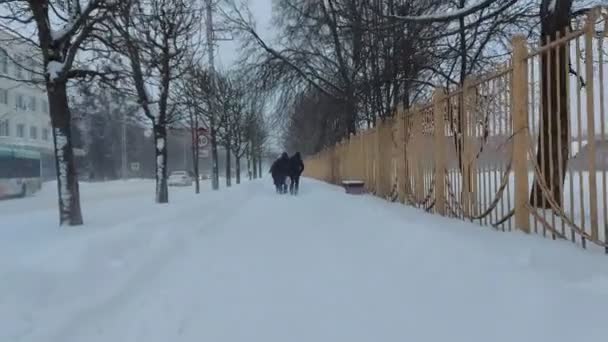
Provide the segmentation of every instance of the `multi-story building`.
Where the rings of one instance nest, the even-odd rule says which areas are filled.
[[[0,31],[0,147],[15,147],[39,151],[42,155],[42,169],[43,177],[50,177],[53,173],[53,144],[47,95],[42,84],[29,82],[35,79],[41,79],[42,64],[32,57],[36,55],[36,49],[25,44],[18,44],[6,33]]]

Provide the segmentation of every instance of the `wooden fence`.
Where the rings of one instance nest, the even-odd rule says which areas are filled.
[[[538,49],[530,49],[524,36],[513,37],[511,59],[503,68],[483,78],[468,80],[462,88],[450,91],[436,90],[431,103],[399,112],[389,119],[379,121],[376,125],[306,159],[306,176],[339,185],[344,180],[364,180],[367,191],[383,198],[408,204],[441,215],[468,220],[503,231],[515,229],[573,241],[587,248],[589,242],[608,250],[608,228],[607,173],[608,169],[607,108],[608,51],[606,45],[608,38],[608,9],[599,7],[588,13],[585,25],[580,29],[554,38],[551,43]]]

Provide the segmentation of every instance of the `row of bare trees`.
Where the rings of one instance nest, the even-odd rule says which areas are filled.
[[[32,70],[38,77],[19,81],[36,83],[45,88],[48,97],[56,162],[60,224],[79,225],[83,223],[73,149],[71,104],[69,94],[75,83],[88,83],[105,84],[137,104],[153,131],[156,167],[156,203],[166,203],[169,199],[167,180],[167,134],[170,126],[187,124],[210,128],[212,133],[214,178],[217,179],[217,153],[216,144],[221,143],[240,160],[247,152],[259,158],[264,132],[260,104],[233,103],[230,92],[248,92],[235,86],[233,81],[221,79],[213,75],[198,79],[205,71],[199,66],[202,52],[199,32],[201,27],[203,8],[197,0],[8,0],[0,2],[0,28],[12,37],[4,42],[6,46],[13,44],[27,45],[42,65],[42,71]],[[195,79],[205,83],[206,90],[189,97],[182,93],[195,82],[183,82]],[[196,101],[196,108],[184,107],[184,97]],[[223,120],[209,127],[209,116]]]
[[[363,128],[373,126],[376,120],[391,116],[399,105],[408,108],[419,99],[429,96],[436,86],[460,86],[469,75],[486,72],[505,59],[508,50],[507,46],[513,32],[533,32],[538,21],[536,1],[518,0],[499,1],[491,0],[280,0],[275,2],[275,27],[278,31],[275,43],[265,40],[257,31],[246,8],[234,2],[227,14],[234,30],[241,32],[249,52],[243,61],[256,69],[258,78],[265,80],[264,85],[280,92],[283,106],[279,112],[286,129],[285,140],[289,147],[313,152]],[[302,141],[298,136],[313,137]]]
[[[72,225],[82,224],[71,129],[72,121],[68,88],[75,82],[99,82],[115,88],[134,99],[153,128],[156,166],[156,202],[168,202],[167,173],[167,130],[175,122],[188,122],[197,135],[199,127],[207,128],[211,137],[214,190],[219,187],[217,155],[217,145],[224,146],[226,153],[236,156],[239,169],[241,157],[249,155],[248,164],[258,162],[261,154],[259,150],[267,136],[260,113],[265,106],[259,100],[259,90],[279,93],[276,119],[285,126],[285,140],[290,148],[313,153],[392,114],[399,105],[407,108],[420,98],[428,97],[436,86],[461,86],[469,75],[486,72],[506,58],[508,41],[513,32],[529,32],[530,36],[554,37],[580,10],[574,7],[572,0],[278,0],[274,2],[277,41],[269,42],[256,30],[251,13],[237,0],[226,0],[222,9],[229,28],[244,39],[242,69],[254,72],[247,77],[223,76],[197,69],[201,55],[200,31],[204,6],[197,0],[5,0],[0,2],[0,28],[11,34],[16,42],[34,47],[34,54],[42,63],[43,72],[29,82],[40,82],[48,94],[58,180],[60,223]],[[551,150],[539,152],[539,159],[546,159]],[[191,91],[192,96],[184,96],[180,91]],[[560,112],[560,120],[568,116]],[[540,44],[549,43],[544,37]]]
[[[278,91],[282,96],[280,117],[285,127],[284,142],[288,149],[314,153],[362,129],[374,126],[377,120],[393,115],[398,107],[407,109],[418,100],[430,97],[435,87],[463,87],[467,78],[493,71],[509,57],[512,35],[523,33],[542,46],[565,34],[576,18],[601,1],[543,0],[277,0],[274,4],[277,39],[274,43],[264,39],[255,28],[247,8],[233,1],[228,15],[234,28],[247,37],[249,53],[244,61],[256,69],[259,78],[265,80],[265,85]],[[552,143],[537,151],[537,158],[543,167],[542,173],[558,192],[560,183],[549,181],[550,170],[561,170],[564,166],[551,165],[559,146],[567,149],[568,105],[543,105],[542,132]],[[560,57],[542,58],[542,72],[558,70],[563,74],[553,78],[564,79],[567,68],[564,48]],[[542,83],[543,99],[566,102],[565,89],[555,89],[556,84]],[[460,140],[462,128],[457,125],[453,129],[459,160],[462,153]],[[546,125],[560,121],[561,131]],[[532,196],[540,196],[537,180]],[[454,122],[462,122],[460,110],[455,116]],[[572,76],[578,77],[577,71],[571,69]],[[559,113],[550,109],[561,108]],[[569,151],[560,151],[565,156]]]
[[[249,179],[261,177],[261,167],[263,148],[269,138],[263,115],[266,103],[253,86],[234,74],[212,74],[209,70],[196,66],[192,66],[176,91],[176,96],[183,98],[182,102],[183,110],[187,112],[186,125],[191,129],[193,141],[197,140],[196,132],[203,130],[209,134],[213,164],[212,183],[214,188],[219,188],[218,147],[222,147],[225,154],[225,174],[226,186],[232,186],[232,160],[234,160],[235,178],[237,184],[241,184],[242,162],[245,158],[247,165],[247,174]],[[192,153],[194,159],[198,158],[199,150],[193,145]],[[199,171],[195,163],[194,173],[197,179]],[[197,180],[196,189],[198,194],[199,185]]]

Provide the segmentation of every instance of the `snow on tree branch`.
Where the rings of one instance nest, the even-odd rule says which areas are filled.
[[[83,11],[79,0],[69,0],[67,9],[68,13],[67,22],[58,30],[51,29],[51,37],[53,41],[58,42],[62,41],[72,36],[87,22],[93,11],[105,5],[111,5],[115,0],[92,0],[86,4],[86,6]]]
[[[47,65],[47,72],[52,83],[53,82],[54,82],[60,78],[61,76],[65,71],[65,64],[61,62],[55,61],[50,61]]]
[[[437,14],[417,16],[402,16],[396,15],[390,16],[402,21],[419,23],[442,22],[446,22],[462,18],[479,11],[490,6],[495,3],[502,1],[500,0],[485,0],[476,4],[456,10],[450,12],[445,14]]]

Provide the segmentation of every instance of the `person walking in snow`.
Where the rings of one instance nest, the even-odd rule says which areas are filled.
[[[279,163],[280,155],[272,164],[270,168],[269,172],[271,175],[273,180],[273,184],[275,185],[276,192],[279,193],[279,177],[277,164]]]
[[[290,185],[289,189],[291,195],[297,195],[299,188],[299,180],[301,175],[304,170],[304,164],[301,157],[300,153],[296,152],[289,160],[289,169]]]
[[[288,177],[289,173],[289,157],[287,153],[283,152],[279,158],[273,163],[270,169],[277,193],[283,194],[287,192],[286,178]]]

